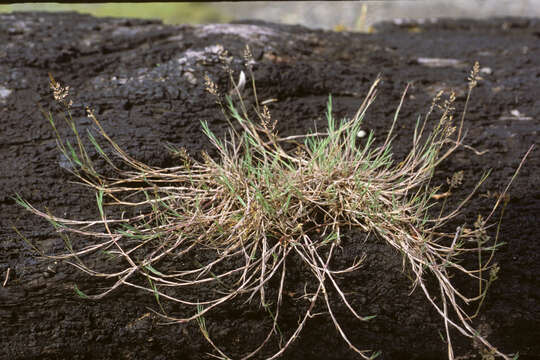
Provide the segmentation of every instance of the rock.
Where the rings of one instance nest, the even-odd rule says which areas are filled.
[[[379,26],[375,34],[338,33],[255,21],[241,23],[194,26],[171,26],[148,20],[99,18],[73,13],[0,13],[0,143],[1,183],[0,274],[12,269],[5,287],[0,287],[0,359],[111,358],[205,358],[211,350],[195,324],[165,326],[146,308],[159,309],[153,295],[122,287],[98,302],[77,298],[72,286],[91,293],[105,283],[89,277],[68,264],[58,263],[53,272],[13,230],[12,224],[35,246],[46,241],[51,252],[63,250],[63,241],[50,225],[16,205],[11,196],[18,193],[36,207],[77,219],[96,219],[95,195],[75,183],[65,159],[59,156],[52,130],[39,108],[54,114],[62,136],[68,136],[70,130],[63,126],[49,88],[48,72],[63,85],[70,85],[74,101],[73,114],[81,133],[97,133],[85,115],[85,105],[91,106],[111,137],[130,155],[153,166],[172,166],[177,160],[163,146],[185,147],[193,155],[211,146],[201,133],[200,120],[206,120],[219,137],[228,128],[213,97],[204,90],[206,74],[224,91],[231,90],[223,64],[228,63],[236,80],[245,69],[243,51],[249,43],[255,59],[253,67],[260,100],[267,103],[281,135],[293,135],[324,127],[326,102],[331,93],[337,117],[353,117],[377,73],[384,75],[378,97],[366,116],[363,128],[373,131],[377,139],[384,140],[406,84],[412,82],[397,123],[398,135],[393,144],[397,158],[409,150],[417,116],[429,110],[432,89],[465,89],[469,68],[435,67],[419,65],[417,58],[456,59],[472,65],[477,59],[484,68],[496,69],[475,88],[465,122],[466,144],[486,153],[479,155],[465,147],[444,163],[435,176],[442,182],[456,171],[465,170],[464,188],[470,190],[483,170],[492,169],[491,176],[465,211],[465,222],[488,210],[495,200],[489,195],[503,190],[529,146],[536,142],[540,108],[534,105],[540,92],[540,83],[531,80],[538,71],[540,22],[533,19],[492,19],[480,21],[443,20]],[[343,262],[367,250],[369,262],[355,276],[346,278],[346,289],[362,313],[379,315],[369,323],[354,322],[339,299],[334,298],[336,312],[352,342],[361,348],[382,349],[382,359],[441,359],[447,355],[438,331],[444,332],[443,321],[417,289],[409,297],[410,282],[401,271],[401,256],[382,243],[344,242]],[[483,306],[481,322],[490,328],[489,341],[507,353],[520,352],[520,359],[540,359],[540,313],[540,245],[537,234],[540,193],[537,177],[540,165],[539,151],[533,151],[512,186],[499,238],[507,244],[494,256],[501,269]],[[270,316],[256,306],[246,306],[241,299],[206,319],[209,329],[234,359],[252,350]],[[292,359],[342,359],[357,358],[341,339],[326,314],[313,318],[283,358]],[[499,118],[518,107],[531,120],[520,122],[519,137],[496,136],[483,129],[506,126]],[[303,305],[293,288],[284,299],[282,330],[295,325]],[[452,341],[459,356],[479,354],[472,341],[456,334]],[[301,282],[303,269],[290,270]],[[461,109],[465,97],[458,96],[456,106]],[[249,78],[243,92],[250,99]],[[508,125],[507,133],[518,133],[514,125]],[[406,29],[412,26],[421,30],[411,34]],[[86,240],[76,239],[75,246],[83,246]]]

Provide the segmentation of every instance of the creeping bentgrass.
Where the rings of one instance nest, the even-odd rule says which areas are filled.
[[[357,259],[342,270],[330,266],[346,228],[354,227],[383,241],[403,254],[403,261],[412,277],[414,288],[420,288],[443,319],[450,360],[454,358],[450,336],[451,328],[480,342],[494,354],[509,359],[476,331],[461,304],[481,303],[498,267],[492,263],[494,250],[500,245],[496,238],[490,242],[486,232],[495,209],[484,219],[479,219],[474,228],[460,227],[454,232],[445,232],[445,226],[459,214],[486,177],[482,176],[469,195],[451,211],[444,210],[447,196],[461,182],[459,174],[449,182],[450,190],[442,194],[431,183],[436,167],[463,144],[463,121],[471,90],[476,86],[478,67],[477,63],[470,75],[469,91],[460,121],[453,121],[454,94],[445,100],[438,94],[426,116],[418,119],[409,152],[401,162],[395,163],[392,153],[393,133],[405,95],[401,99],[390,130],[381,145],[376,146],[373,132],[365,140],[358,137],[366,112],[375,99],[380,77],[376,79],[354,117],[347,121],[336,122],[332,112],[332,100],[328,101],[326,131],[280,138],[267,106],[256,101],[254,111],[258,119],[251,120],[237,85],[235,97],[221,97],[214,82],[206,78],[208,88],[217,98],[231,127],[227,137],[218,138],[206,122],[202,122],[202,130],[218,153],[213,158],[203,152],[201,161],[197,161],[184,150],[174,150],[180,165],[169,168],[159,168],[146,165],[129,156],[107,135],[91,109],[87,114],[116,156],[109,156],[90,132],[89,141],[115,175],[101,175],[84,146],[71,115],[64,89],[50,77],[56,99],[65,105],[66,119],[78,141],[75,146],[62,139],[51,116],[50,121],[57,136],[59,149],[71,163],[71,171],[84,184],[95,190],[99,217],[89,221],[65,219],[40,211],[18,196],[17,202],[32,212],[49,220],[65,238],[69,252],[46,256],[64,260],[90,275],[117,280],[103,292],[89,295],[76,288],[78,295],[98,300],[123,284],[150,292],[157,299],[163,317],[171,322],[197,321],[204,336],[223,359],[228,357],[210,338],[204,315],[240,296],[250,300],[257,298],[272,320],[272,326],[264,340],[244,357],[248,358],[259,352],[275,334],[280,338],[279,349],[270,359],[280,356],[298,336],[320,301],[324,304],[330,319],[345,342],[364,359],[375,358],[380,352],[359,349],[350,341],[335,315],[329,296],[334,292],[358,321],[368,321],[378,314],[360,314],[350,303],[346,294],[335,279],[341,274],[357,271],[365,258]],[[278,325],[287,271],[287,258],[295,256],[311,271],[310,287],[304,297],[310,304],[295,328],[284,331]],[[124,269],[109,273],[99,271],[82,261],[89,253],[104,253],[123,260]],[[451,274],[461,273],[478,280],[479,292],[475,297],[467,297],[454,286]],[[110,218],[106,210],[112,206],[135,209],[135,216]],[[91,245],[75,249],[67,236],[69,232],[90,237]],[[173,302],[193,312],[176,316],[166,313],[165,302]],[[476,268],[466,268],[459,260],[467,256],[479,256]],[[441,115],[429,134],[426,130],[429,119],[436,111]],[[437,281],[437,297],[426,283],[428,277]],[[194,298],[174,289],[191,288]],[[438,212],[434,206],[439,198],[445,198]],[[147,278],[146,282],[137,282],[135,274]],[[112,160],[116,157],[124,164],[120,167]],[[296,144],[294,151],[287,151],[291,143]],[[508,186],[495,205],[499,206]]]

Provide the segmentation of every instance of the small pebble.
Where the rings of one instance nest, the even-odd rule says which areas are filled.
[[[7,98],[12,92],[13,91],[2,86],[0,86],[0,98]]]
[[[193,73],[189,72],[185,72],[183,76],[185,77],[190,84],[195,85],[197,84],[197,80]]]
[[[493,74],[492,73],[492,69],[488,67],[483,67],[480,69],[480,73],[487,75]]]

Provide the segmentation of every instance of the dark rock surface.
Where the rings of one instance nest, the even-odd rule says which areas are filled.
[[[0,359],[203,359],[210,350],[195,324],[163,326],[147,308],[157,308],[153,296],[122,287],[100,301],[86,301],[75,296],[73,284],[90,291],[101,284],[66,264],[38,260],[11,227],[16,226],[27,238],[51,254],[63,250],[63,244],[48,223],[29,214],[9,197],[17,192],[35,206],[66,217],[89,219],[95,217],[94,195],[72,182],[73,178],[63,167],[51,127],[39,109],[55,110],[48,83],[48,71],[63,84],[71,86],[77,123],[83,131],[92,126],[83,113],[84,105],[91,105],[111,137],[132,156],[151,165],[168,166],[175,163],[163,144],[185,146],[193,155],[210,146],[201,132],[199,120],[206,120],[219,135],[226,125],[213,98],[203,90],[205,72],[225,89],[228,83],[216,53],[222,47],[229,51],[236,74],[243,67],[242,51],[249,43],[256,59],[255,73],[260,99],[277,98],[270,108],[282,134],[302,134],[316,122],[322,128],[328,93],[333,95],[335,112],[341,117],[353,115],[378,72],[384,75],[379,95],[364,124],[380,138],[385,137],[406,82],[413,82],[400,116],[399,135],[393,146],[398,157],[408,150],[417,115],[426,111],[438,89],[457,89],[457,108],[463,105],[467,74],[476,59],[484,69],[465,122],[468,131],[467,144],[487,153],[480,155],[463,148],[443,164],[436,176],[441,182],[457,170],[465,170],[464,195],[484,170],[493,169],[480,194],[503,190],[530,145],[537,142],[540,125],[540,19],[496,19],[484,21],[446,20],[426,24],[380,25],[375,35],[313,31],[302,27],[253,22],[223,25],[169,27],[154,21],[92,18],[81,14],[19,13],[0,15],[0,283],[10,272],[5,286],[0,286]],[[540,245],[538,234],[540,203],[540,154],[535,149],[514,183],[500,236],[507,244],[495,256],[502,269],[488,296],[477,325],[486,330],[490,341],[506,353],[520,352],[520,359],[540,359]],[[418,290],[409,296],[409,281],[401,271],[401,256],[383,244],[369,244],[367,266],[348,280],[347,289],[362,312],[379,316],[367,325],[348,319],[346,309],[336,301],[336,307],[353,342],[361,348],[381,349],[383,359],[445,359],[445,346],[438,332],[443,332],[443,322]],[[254,348],[249,339],[259,339],[259,326],[269,316],[231,306],[208,318],[209,331],[234,359]],[[295,344],[283,356],[287,359],[356,359],[325,314],[312,319]],[[473,222],[477,214],[489,212],[494,198],[475,196],[461,221]],[[472,356],[480,354],[469,339],[454,336],[458,355]],[[285,302],[285,324],[296,325],[295,308],[304,306],[291,299]],[[449,66],[435,67],[420,58],[449,58],[459,60]],[[352,243],[342,257],[354,257],[356,250]]]

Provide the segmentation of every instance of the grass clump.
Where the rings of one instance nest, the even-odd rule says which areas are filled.
[[[72,118],[66,90],[50,77],[55,98],[65,106],[66,120],[77,138],[76,145],[62,139],[51,116],[50,120],[57,137],[59,148],[72,165],[71,170],[81,182],[95,191],[99,217],[89,221],[65,219],[40,211],[19,197],[17,201],[32,212],[49,220],[66,240],[68,252],[47,257],[64,260],[90,275],[115,280],[104,292],[91,295],[78,291],[85,298],[98,299],[125,284],[154,294],[160,306],[160,315],[171,322],[197,321],[204,336],[223,359],[228,357],[210,338],[204,315],[240,296],[257,300],[271,316],[272,325],[263,341],[244,357],[248,358],[259,352],[275,334],[279,339],[279,349],[270,359],[280,356],[298,336],[320,301],[325,306],[330,319],[345,342],[364,359],[375,358],[380,353],[357,348],[348,338],[333,311],[329,294],[335,293],[358,321],[368,321],[377,314],[362,314],[352,307],[345,292],[336,281],[338,275],[357,271],[363,262],[361,257],[340,270],[331,265],[345,228],[355,227],[375,236],[403,254],[404,265],[412,275],[414,287],[421,289],[443,319],[450,359],[454,358],[450,334],[452,328],[482,344],[494,354],[508,359],[473,328],[463,305],[482,302],[497,267],[492,261],[494,251],[500,244],[487,238],[488,223],[495,209],[484,219],[480,218],[474,228],[458,227],[455,232],[445,232],[444,227],[457,216],[487,176],[482,176],[477,186],[454,210],[446,211],[444,207],[434,215],[432,207],[449,193],[439,194],[431,183],[436,167],[462,145],[464,116],[471,91],[477,83],[478,67],[477,63],[471,74],[466,104],[460,121],[454,121],[454,94],[443,100],[439,93],[427,114],[416,125],[410,151],[399,164],[394,161],[391,147],[394,129],[405,93],[397,110],[389,134],[381,145],[375,145],[374,133],[361,140],[358,136],[366,112],[375,99],[380,78],[376,79],[353,119],[339,122],[333,118],[331,98],[327,103],[327,131],[281,138],[267,106],[255,102],[253,121],[235,83],[236,100],[229,96],[221,97],[216,85],[207,77],[208,90],[216,96],[230,124],[228,136],[219,139],[204,121],[201,128],[219,154],[215,159],[204,153],[198,162],[184,150],[175,150],[180,165],[168,168],[158,168],[146,165],[129,156],[108,136],[90,108],[87,113],[120,162],[111,158],[89,131],[89,138],[96,151],[114,174],[106,175],[100,173],[85,148]],[[278,324],[289,257],[294,257],[310,269],[312,289],[304,294],[310,305],[294,328],[285,337]],[[118,260],[123,266],[120,270],[108,273],[97,270],[83,261],[86,255],[101,251]],[[477,296],[467,298],[453,285],[452,278],[457,272],[477,280],[480,286]],[[91,244],[75,250],[68,236],[70,232],[91,238]],[[163,302],[174,302],[188,311],[181,316],[166,314]],[[107,208],[135,209],[132,216],[110,216]],[[475,268],[467,268],[460,264],[463,257],[480,256]],[[429,134],[425,126],[436,109],[442,114]],[[460,184],[458,173],[449,183],[451,189]],[[425,282],[435,278],[436,294]],[[186,295],[186,287],[194,290],[196,298]],[[147,282],[135,282],[136,275],[142,275]],[[294,151],[285,150],[290,143],[296,144]]]

